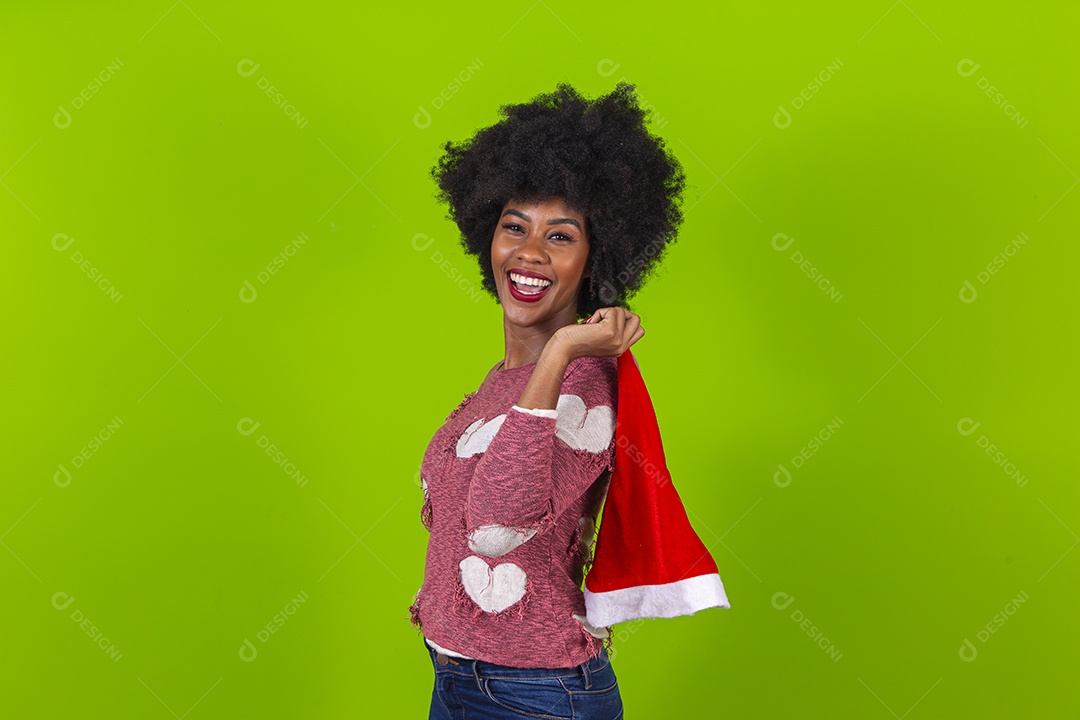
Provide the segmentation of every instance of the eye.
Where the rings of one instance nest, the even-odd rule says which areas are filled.
[[[523,232],[522,228],[519,224],[515,223],[506,223],[502,225],[502,228],[514,232]]]
[[[569,241],[573,241],[575,239],[571,236],[561,232],[557,232],[550,235],[551,239],[557,239]]]

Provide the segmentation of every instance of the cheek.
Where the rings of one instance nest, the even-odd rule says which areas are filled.
[[[574,277],[580,279],[584,276],[587,260],[587,254],[576,253],[573,257],[566,258],[563,264],[562,276],[568,278]]]
[[[490,256],[493,272],[496,276],[500,274],[499,269],[504,261],[503,253],[500,248],[498,242],[493,242],[490,249]]]
[[[496,235],[493,239],[490,248],[491,256],[494,264],[500,263],[504,261],[509,251],[509,244]]]

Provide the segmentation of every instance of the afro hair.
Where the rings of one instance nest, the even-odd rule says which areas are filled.
[[[652,135],[646,127],[646,112],[639,107],[633,85],[620,81],[610,94],[588,101],[569,85],[561,82],[552,93],[541,94],[526,103],[501,106],[502,120],[459,143],[445,142],[444,153],[430,172],[439,187],[437,198],[448,205],[447,217],[457,224],[466,253],[477,256],[482,274],[482,286],[499,302],[491,261],[491,241],[502,211],[507,201],[540,201],[559,196],[586,219],[590,246],[588,262],[590,276],[582,279],[577,306],[578,319],[588,317],[601,307],[619,306],[629,309],[628,300],[642,285],[659,263],[667,246],[674,242],[683,217],[680,208],[686,179],[681,165],[659,137]]]

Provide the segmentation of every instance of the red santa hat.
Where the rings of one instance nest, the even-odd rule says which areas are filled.
[[[584,596],[587,622],[598,629],[638,618],[664,618],[688,615],[709,607],[730,608],[718,570],[710,553],[692,527],[667,470],[659,429],[651,400],[634,357],[628,348],[618,359],[618,391],[615,460],[598,531],[593,561],[585,580]]]

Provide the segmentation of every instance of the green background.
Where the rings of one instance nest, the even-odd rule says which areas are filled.
[[[26,718],[425,718],[433,674],[406,610],[422,580],[425,546],[418,467],[430,435],[503,353],[501,308],[478,292],[479,274],[435,200],[428,172],[443,144],[497,120],[497,109],[569,81],[591,97],[631,80],[689,175],[685,226],[657,276],[632,302],[649,334],[634,347],[660,419],[670,469],[696,528],[718,562],[732,608],[617,627],[614,664],[629,717],[1077,718],[1080,660],[1076,341],[1080,157],[1076,4],[1040,3],[602,4],[550,0],[475,4],[163,3],[6,3],[0,13],[0,183],[4,276],[2,293],[3,481],[0,485],[2,716]]]

